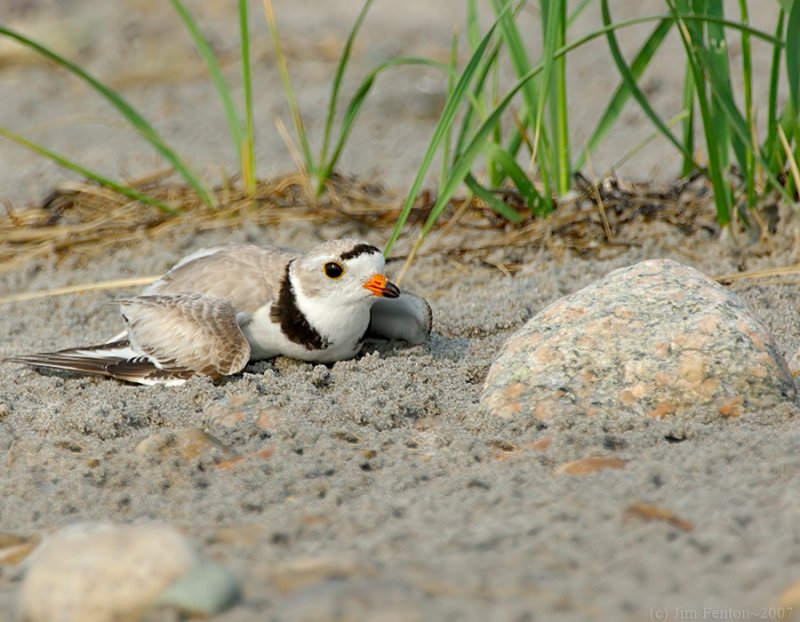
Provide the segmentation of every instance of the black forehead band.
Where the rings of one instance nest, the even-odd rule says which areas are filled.
[[[345,252],[340,255],[340,260],[345,261],[355,258],[363,254],[379,254],[380,250],[373,245],[362,243]]]

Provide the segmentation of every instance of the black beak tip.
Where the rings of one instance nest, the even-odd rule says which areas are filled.
[[[400,295],[400,290],[395,284],[391,282],[387,282],[385,287],[383,291],[383,296],[387,298],[398,298]]]

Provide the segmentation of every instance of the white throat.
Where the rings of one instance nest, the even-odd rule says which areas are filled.
[[[292,285],[297,307],[304,316],[311,327],[329,344],[329,348],[355,348],[367,329],[370,319],[370,311],[373,300],[366,298],[356,301],[343,302],[333,296],[329,297],[311,296],[305,294],[300,287],[294,275],[290,270],[290,280]]]

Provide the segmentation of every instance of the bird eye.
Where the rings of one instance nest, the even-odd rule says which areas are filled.
[[[327,262],[323,268],[324,272],[329,278],[333,279],[337,279],[341,277],[344,273],[344,269],[340,263],[336,262]]]

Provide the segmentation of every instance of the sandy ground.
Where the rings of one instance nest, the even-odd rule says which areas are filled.
[[[641,244],[602,260],[524,250],[522,269],[511,279],[476,261],[431,256],[417,263],[403,284],[431,300],[436,324],[430,343],[418,347],[382,346],[329,368],[280,359],[255,365],[219,387],[200,379],[179,388],[147,388],[5,365],[0,380],[0,532],[41,533],[78,520],[164,520],[187,531],[206,553],[232,569],[244,584],[243,602],[217,620],[313,619],[339,595],[355,609],[354,619],[377,619],[378,611],[400,620],[619,620],[712,618],[716,612],[744,619],[767,618],[781,591],[800,576],[799,434],[795,423],[768,411],[713,425],[644,421],[638,426],[620,426],[611,412],[595,420],[529,428],[492,421],[477,406],[483,376],[506,337],[545,305],[620,266],[647,258],[671,257],[714,275],[735,271],[749,250],[655,226],[643,233]],[[146,0],[124,2],[12,2],[12,22],[33,27],[55,21],[83,63],[121,86],[210,177],[234,163],[210,89],[168,11]],[[75,82],[44,64],[0,65],[0,123],[15,129],[39,126],[31,135],[114,174],[141,174],[157,165],[151,154],[125,131],[77,123],[75,116],[114,119],[113,113]],[[403,188],[414,175],[441,100],[435,75],[382,80],[345,156],[343,170]],[[98,261],[42,262],[0,277],[0,295],[88,281],[159,273],[194,248],[249,240],[308,248],[317,240],[354,233],[351,226],[308,225],[199,234],[119,249]],[[0,314],[0,356],[93,343],[116,333],[119,323],[111,292],[4,305]],[[359,3],[277,3],[302,100],[315,131],[332,64],[329,47],[342,41]],[[393,53],[446,54],[451,28],[463,22],[463,3],[408,0],[400,10],[378,2],[356,59],[356,73]],[[750,281],[734,285],[790,357],[800,345],[796,316],[799,293],[794,282]],[[19,205],[42,198],[63,175],[53,165],[0,142],[0,196]],[[274,116],[288,117],[262,36],[259,154],[262,175],[292,170],[285,149],[271,126]],[[575,143],[592,128],[583,106],[614,73],[596,52],[574,61]],[[594,163],[601,171],[650,131],[632,112]],[[555,476],[553,471],[564,462],[596,453],[626,459],[627,468],[580,477]],[[628,175],[664,177],[674,173],[678,162],[657,143],[628,166]],[[690,532],[658,521],[625,520],[626,510],[635,502],[655,503],[694,525]],[[222,50],[232,48],[233,17],[207,3],[203,21]],[[675,105],[680,74],[666,63],[650,79],[659,106]],[[0,566],[0,622],[8,621],[22,571]],[[345,577],[321,586],[300,588],[297,569],[310,560],[325,574]],[[206,431],[219,441],[191,452],[169,443],[195,427]],[[796,261],[791,250],[761,259],[746,257],[747,267]],[[368,240],[382,245],[386,233],[359,231]],[[618,9],[628,15],[639,3],[629,2]],[[552,438],[546,450],[528,444]]]

